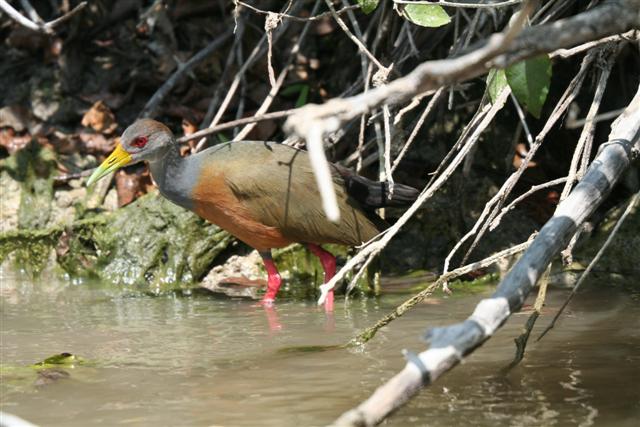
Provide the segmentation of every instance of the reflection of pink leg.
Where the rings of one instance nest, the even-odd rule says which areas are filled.
[[[307,244],[308,247],[311,252],[319,258],[324,270],[324,283],[326,283],[334,277],[336,270],[336,260],[334,256],[330,253],[319,246],[314,244]],[[326,298],[325,303],[325,310],[329,312],[333,312],[334,296],[333,290],[330,290]]]
[[[282,330],[282,324],[280,323],[278,315],[276,310],[272,303],[264,303],[263,305],[269,326],[269,330],[273,332]]]
[[[281,278],[276,266],[269,252],[266,253],[262,252],[261,255],[263,259],[264,264],[268,274],[267,291],[262,300],[262,304],[269,305],[273,303],[280,287],[281,283]]]

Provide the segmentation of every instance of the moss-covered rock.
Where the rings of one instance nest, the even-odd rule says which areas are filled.
[[[92,277],[118,285],[127,285],[141,291],[161,292],[191,286],[208,272],[215,258],[231,241],[232,237],[217,227],[205,222],[192,213],[174,205],[157,194],[150,194],[113,213],[102,213],[75,222],[69,226],[59,225],[40,230],[15,230],[0,234],[0,263],[12,253],[14,263],[17,267],[37,274],[43,268],[55,248],[57,264],[71,277]]]
[[[97,259],[92,271],[100,278],[119,284],[141,286],[154,292],[159,292],[192,285],[195,281],[203,277],[210,269],[214,259],[233,239],[230,235],[216,226],[206,222],[194,214],[178,207],[156,193],[146,195],[133,203],[113,213],[107,225],[99,229],[93,237]],[[75,258],[78,266],[77,251],[69,251],[69,255]]]
[[[53,184],[52,175],[56,165],[55,152],[39,144],[33,139],[27,146],[0,162],[0,171],[6,172],[12,179],[20,184],[21,191],[17,222],[18,228],[27,229],[45,228],[49,223],[51,208],[51,202],[53,198]]]

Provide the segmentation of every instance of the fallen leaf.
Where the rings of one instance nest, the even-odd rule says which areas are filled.
[[[30,134],[20,135],[16,135],[14,130],[11,128],[4,128],[0,130],[0,146],[4,147],[10,155],[18,151],[26,146],[30,142],[32,138]]]
[[[127,169],[122,169],[117,172],[115,176],[117,196],[118,196],[118,207],[124,206],[130,203],[146,193],[151,183],[150,177],[148,173],[145,173],[146,169],[142,166],[137,166]]]
[[[81,124],[86,127],[90,127],[94,130],[101,133],[110,134],[116,130],[117,126],[114,114],[111,111],[104,103],[102,100],[97,100],[85,114],[82,119]]]

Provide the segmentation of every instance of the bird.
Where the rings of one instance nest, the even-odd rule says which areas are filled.
[[[406,185],[372,181],[342,166],[329,163],[341,218],[334,223],[325,216],[309,155],[304,150],[273,142],[245,141],[222,143],[185,157],[181,156],[178,143],[171,130],[161,122],[151,119],[139,119],[126,128],[114,150],[95,170],[87,182],[87,187],[120,167],[144,161],[148,163],[150,172],[162,195],[174,203],[217,225],[259,252],[268,276],[266,291],[260,302],[265,305],[273,304],[282,282],[280,274],[272,256],[272,249],[284,247],[294,243],[301,243],[319,259],[324,271],[324,283],[328,282],[336,273],[336,257],[323,248],[321,244],[335,244],[357,246],[372,239],[389,225],[375,213],[375,208],[410,205],[417,198],[419,191]],[[325,299],[325,310],[333,310],[333,291]]]

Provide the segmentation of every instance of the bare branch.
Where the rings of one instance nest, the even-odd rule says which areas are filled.
[[[518,311],[540,276],[574,233],[603,201],[630,164],[632,152],[640,153],[640,87],[625,112],[613,123],[608,143],[603,145],[599,154],[589,168],[588,172],[542,229],[531,245],[501,282],[492,297],[482,300],[477,306],[473,314],[464,322],[444,327],[432,328],[427,335],[431,347],[417,355],[412,355],[404,369],[375,391],[372,396],[356,408],[344,414],[335,422],[335,426],[372,426],[378,424],[393,411],[405,403],[424,386],[431,384],[443,374],[453,368],[466,356],[491,337],[513,312]]]
[[[55,28],[68,20],[74,16],[87,6],[87,2],[85,1],[79,4],[73,9],[67,13],[49,22],[42,22],[42,20],[36,21],[27,18],[19,12],[5,0],[0,0],[0,8],[4,11],[13,19],[20,24],[32,30],[50,35],[54,33]],[[38,18],[37,13],[33,14],[36,11],[29,5],[26,10],[31,15]]]
[[[142,117],[154,117],[160,104],[173,88],[184,76],[187,73],[211,55],[229,39],[233,33],[231,28],[211,42],[201,50],[190,58],[187,62],[179,65],[177,69],[152,96],[144,107],[140,115]]]
[[[383,104],[395,104],[407,101],[417,94],[482,75],[492,68],[504,68],[515,62],[540,53],[547,53],[563,48],[567,48],[614,34],[622,33],[640,25],[640,0],[613,0],[575,16],[549,24],[526,28],[516,38],[535,2],[526,2],[518,18],[506,33],[492,35],[479,47],[466,54],[448,59],[424,62],[406,76],[395,80],[388,84],[349,98],[341,99],[333,99],[322,105],[308,105],[300,109],[299,113],[287,120],[285,129],[304,139],[312,126],[315,135],[319,132],[323,136],[335,131],[346,122]],[[322,193],[323,198],[330,197]]]
[[[445,0],[393,0],[393,3],[405,5],[417,4],[426,5],[438,5],[447,7],[460,8],[483,9],[507,7],[519,4],[523,2],[523,0],[507,0],[488,3],[466,2],[457,2]]]

